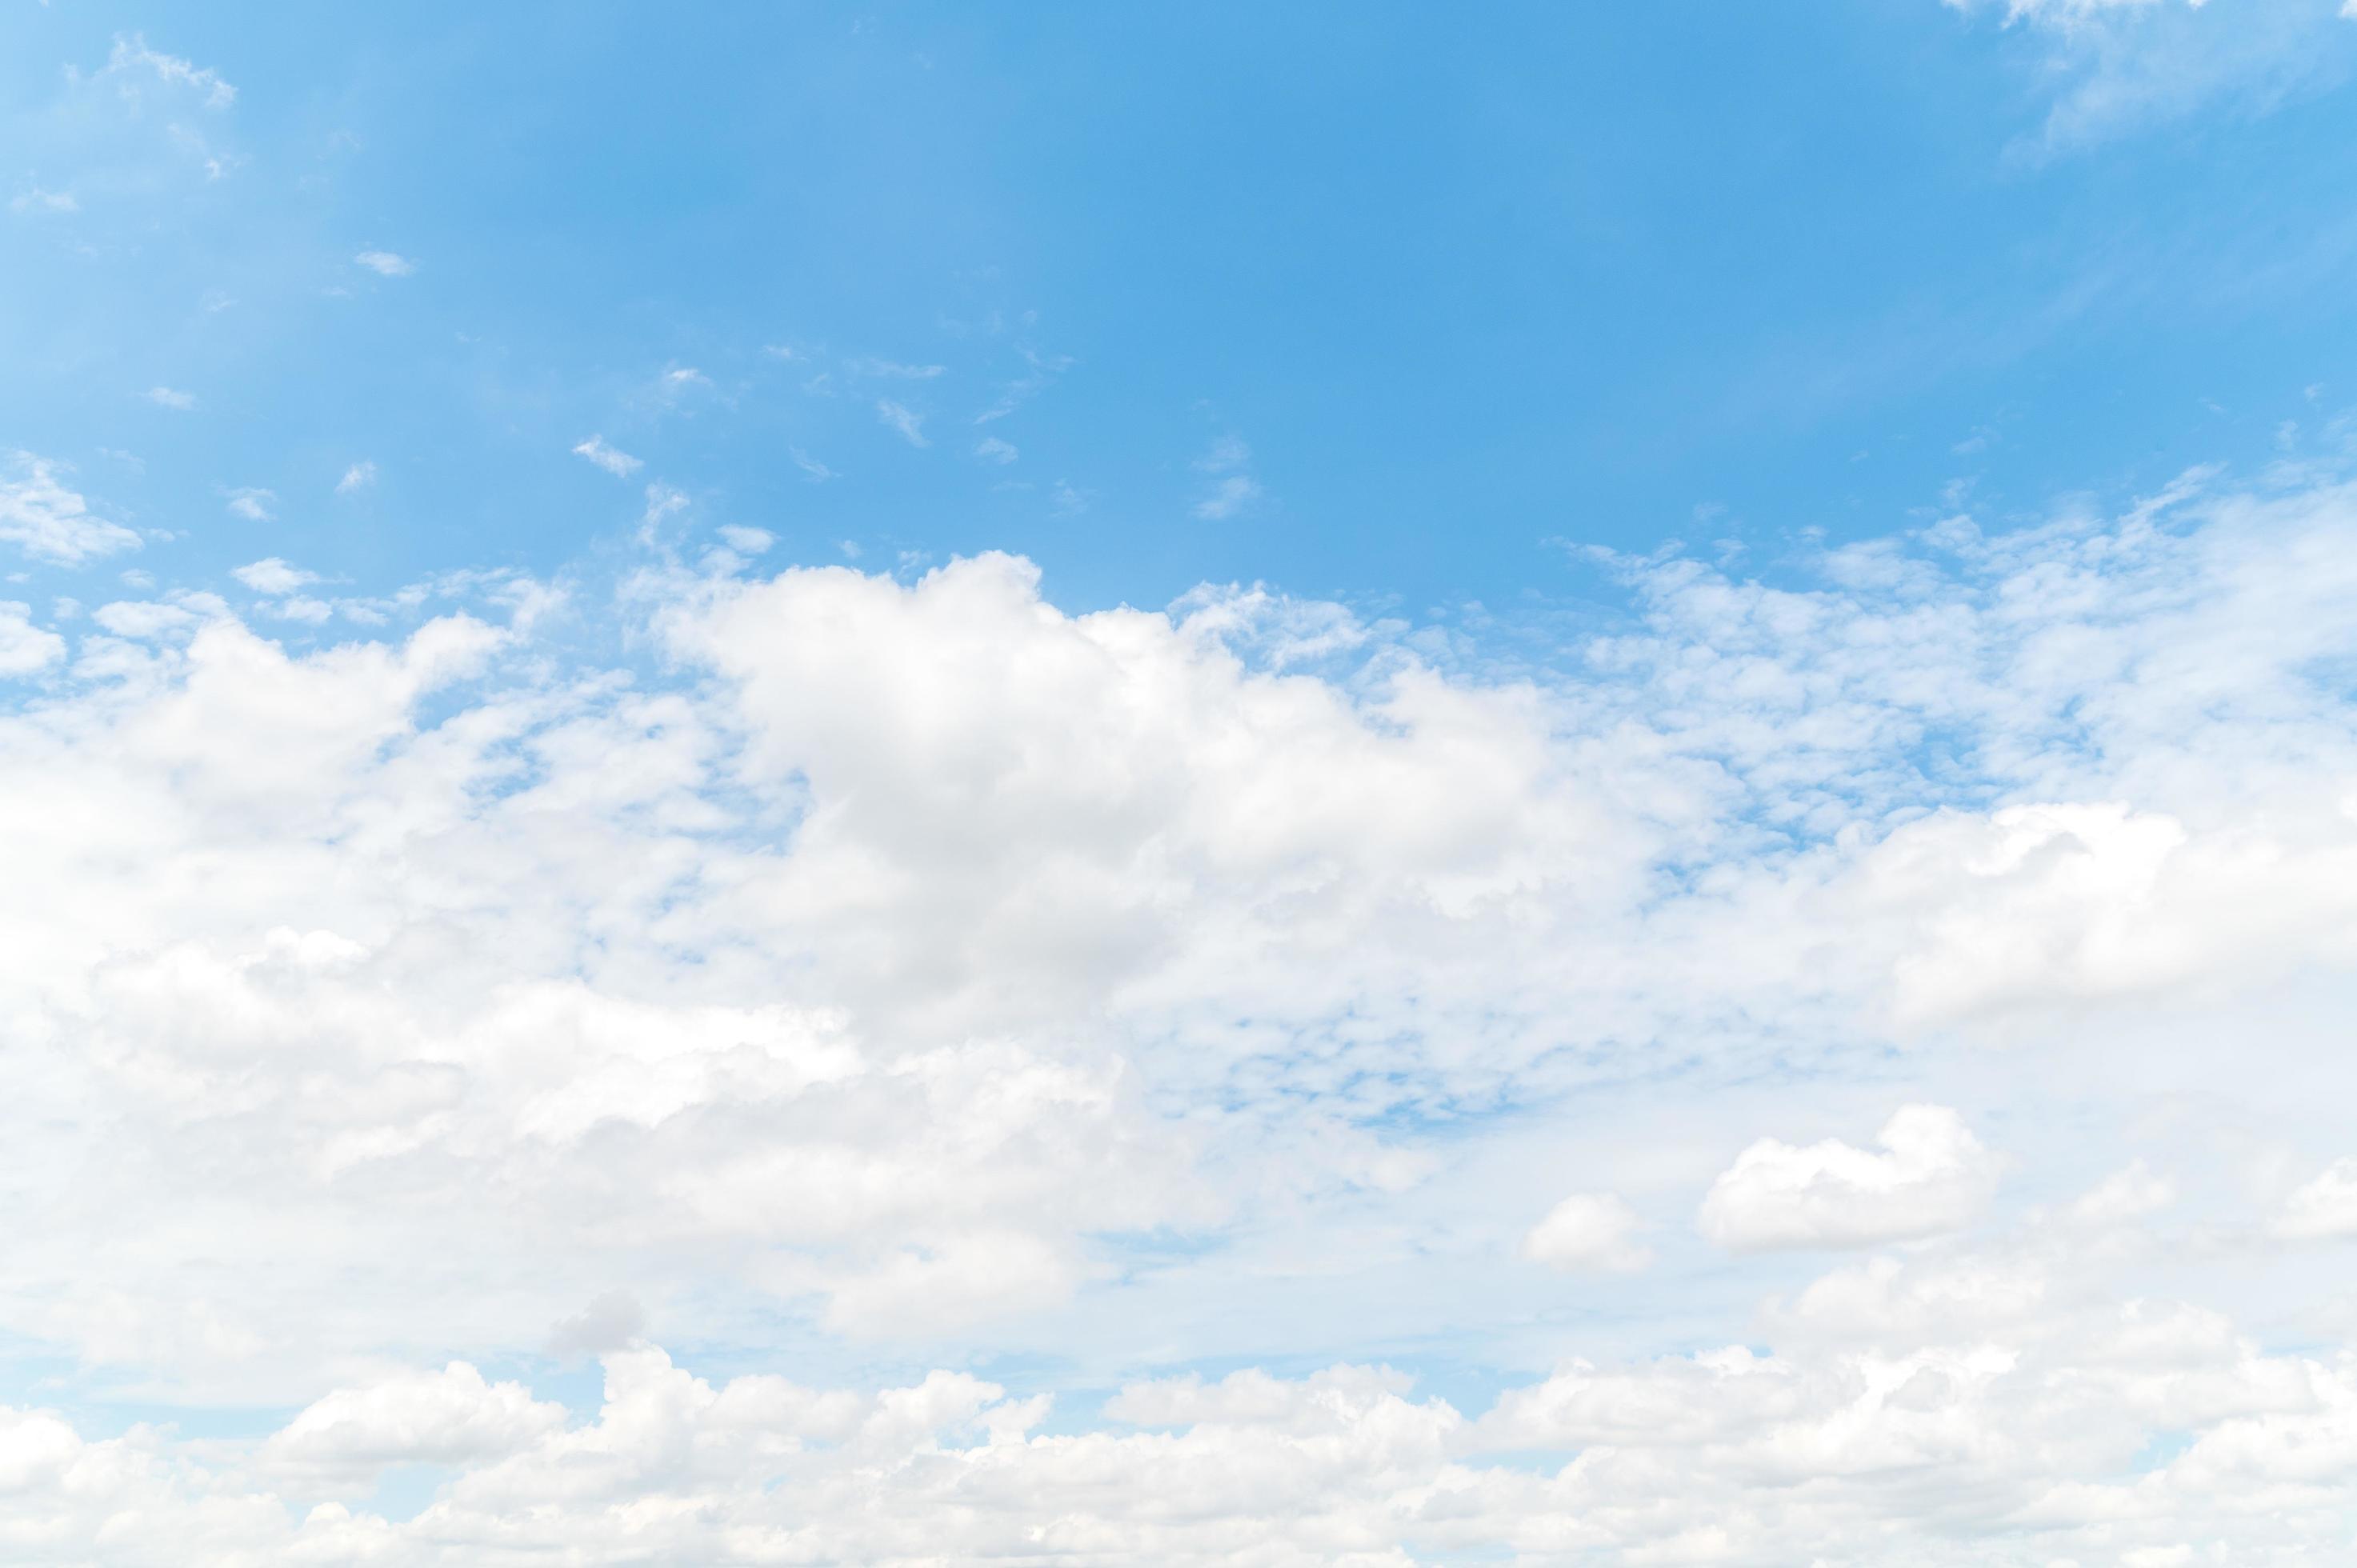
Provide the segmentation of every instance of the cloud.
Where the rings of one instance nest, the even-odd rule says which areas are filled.
[[[141,539],[132,530],[91,514],[83,497],[60,482],[59,465],[20,451],[0,471],[0,541],[36,559],[63,565],[77,565],[91,560],[141,547]]]
[[[906,364],[876,358],[856,358],[845,362],[846,367],[852,373],[876,379],[927,380],[936,379],[946,373],[946,367],[937,364]]]
[[[880,399],[876,405],[879,421],[900,435],[912,446],[921,447],[930,446],[930,441],[922,435],[922,417],[899,403],[888,399]]]
[[[195,90],[206,108],[215,111],[226,110],[236,99],[237,89],[209,69],[199,68],[186,59],[157,51],[148,47],[143,34],[115,37],[106,70],[113,73],[149,74],[165,84]]]
[[[293,566],[282,559],[271,557],[232,569],[231,575],[239,582],[255,592],[274,596],[290,595],[305,585],[319,581],[317,575]]]
[[[1196,518],[1207,520],[1224,520],[1243,510],[1262,494],[1260,485],[1248,476],[1232,475],[1216,481],[1208,492],[1189,509]]]
[[[789,446],[789,457],[811,483],[822,483],[838,477],[835,471],[798,446]]]
[[[307,1407],[273,1435],[264,1447],[263,1459],[269,1467],[372,1472],[393,1465],[453,1465],[494,1458],[526,1448],[562,1429],[566,1414],[562,1405],[534,1401],[520,1383],[488,1384],[474,1366],[455,1361],[438,1373],[402,1376],[358,1388],[337,1390]]]
[[[1524,1238],[1521,1253],[1525,1259],[1564,1271],[1595,1270],[1625,1273],[1643,1269],[1652,1261],[1651,1251],[1632,1240],[1641,1226],[1636,1213],[1613,1194],[1575,1194],[1560,1201]]]
[[[2262,113],[2290,99],[2323,90],[2339,79],[2349,41],[2342,32],[2350,10],[2336,16],[2321,3],[2255,7],[2212,6],[2201,0],[1942,0],[1950,8],[1967,15],[1995,13],[2007,28],[2018,28],[2038,50],[2038,74],[2051,85],[2052,103],[2039,134],[2017,144],[2017,154],[2044,158],[2222,104]]]
[[[624,1348],[640,1337],[646,1327],[646,1311],[637,1298],[622,1291],[611,1291],[602,1294],[580,1313],[560,1322],[552,1332],[549,1342],[549,1353],[563,1358],[598,1355]]]
[[[163,407],[179,411],[192,410],[196,405],[196,400],[192,393],[159,385],[151,388],[145,395],[148,401]]]
[[[2357,1159],[2344,1158],[2334,1163],[2292,1193],[2270,1228],[2275,1235],[2285,1240],[2305,1241],[2341,1239],[2357,1235]]]
[[[1970,1223],[1984,1208],[1995,1185],[1995,1163],[1953,1109],[1910,1104],[1894,1113],[1877,1135],[1879,1155],[1832,1139],[1799,1147],[1767,1137],[1753,1144],[1713,1184],[1699,1212],[1700,1228],[1708,1240],[1737,1250],[1860,1247],[1952,1231]]]
[[[1000,465],[1011,464],[1017,460],[1020,452],[1013,444],[995,436],[982,438],[974,448],[975,456]]]
[[[56,633],[30,624],[30,607],[20,601],[0,601],[0,678],[22,677],[47,668],[63,659],[66,643]]]
[[[584,457],[595,466],[618,478],[629,478],[643,466],[641,460],[610,446],[599,435],[593,435],[572,448],[573,452]]]
[[[338,481],[334,489],[337,494],[350,494],[374,486],[378,476],[377,466],[371,461],[363,460],[350,465]]]
[[[70,213],[80,210],[80,201],[69,191],[52,191],[34,185],[10,199],[10,209],[15,212]]]
[[[399,254],[386,251],[371,249],[362,251],[353,257],[354,263],[386,277],[399,277],[412,275],[416,268],[412,261]]]
[[[231,489],[227,492],[226,509],[234,515],[252,521],[266,521],[274,519],[276,498],[271,489],[249,487]]]
[[[1232,434],[1220,436],[1193,466],[1198,471],[1213,477],[1208,489],[1192,506],[1190,513],[1200,520],[1216,521],[1231,518],[1244,510],[1262,495],[1262,488],[1245,470],[1251,456],[1249,446]]]
[[[1790,559],[1770,581],[1680,555],[1587,556],[1626,599],[1578,627],[1463,618],[1408,626],[1257,588],[1207,586],[1164,608],[1060,608],[1033,563],[995,554],[882,574],[787,564],[760,579],[622,545],[614,580],[477,575],[383,598],[382,628],[317,639],[169,593],[102,608],[0,711],[0,1003],[16,1053],[0,1143],[65,1178],[13,1204],[0,1326],[78,1389],[302,1409],[292,1436],[231,1444],[18,1409],[0,1417],[0,1529],[70,1560],[652,1559],[1089,1556],[1805,1561],[2101,1562],[2191,1543],[2241,1562],[2312,1558],[2349,1503],[2348,1337],[2309,1287],[2297,1237],[2180,1223],[2129,1157],[2151,1152],[2197,1216],[2235,1201],[2251,1172],[2325,1170],[2347,1150],[2338,1039],[2357,940],[2354,496],[2333,484],[2241,493],[2199,475],[2144,502],[1991,534],[1964,518]],[[1647,1277],[1612,1283],[1609,1313],[1513,1255],[1540,1160],[1571,1147],[1595,1173],[1553,1262],[1614,1261],[1631,1211],[1700,1200],[1706,1230],[1739,1248],[1910,1243],[1809,1274],[1660,1230]],[[571,1412],[494,1373],[553,1344],[606,1354],[607,1391]],[[1555,1370],[1445,1401],[1366,1359],[1370,1349]],[[374,1466],[449,1466],[414,1519],[376,1512]],[[706,1380],[644,1341],[651,1324],[743,1375]],[[773,1369],[900,1367],[805,1388]],[[1053,1391],[1127,1383],[1100,1413]]]

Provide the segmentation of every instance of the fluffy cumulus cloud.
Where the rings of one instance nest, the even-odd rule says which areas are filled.
[[[1824,553],[1772,584],[1680,557],[1600,557],[1628,610],[1566,644],[1543,623],[1402,626],[1256,590],[1205,588],[1166,609],[1062,610],[1028,561],[985,554],[916,575],[749,564],[769,537],[738,522],[697,563],[657,542],[611,584],[466,575],[372,602],[367,637],[274,636],[217,594],[167,588],[71,618],[0,607],[1,864],[0,1011],[12,1071],[0,1108],[0,1333],[117,1403],[264,1406],[222,1437],[88,1421],[43,1391],[0,1413],[0,1539],[24,1562],[1405,1562],[1511,1552],[1531,1562],[2309,1563],[2348,1539],[2357,1367],[2331,1301],[2351,1209],[2340,1036],[2357,961],[2356,496],[2334,483],[2242,492],[2200,475],[2120,514],[1988,533],[1963,516]],[[50,468],[25,466],[39,519],[99,521]],[[256,594],[294,595],[309,575],[274,557],[235,573]],[[1462,1376],[1441,1397],[1414,1374],[1441,1328]],[[425,1476],[421,1509],[385,1508],[392,1472]],[[602,1396],[567,1369],[598,1355]]]
[[[1523,1255],[1530,1260],[1566,1270],[1598,1269],[1615,1272],[1633,1272],[1652,1262],[1652,1253],[1634,1239],[1641,1225],[1639,1218],[1625,1201],[1611,1194],[1574,1194],[1555,1205],[1523,1240]]]
[[[1746,1148],[1711,1187],[1700,1208],[1700,1228],[1712,1240],[1738,1249],[1856,1247],[1955,1230],[1969,1223],[1986,1201],[1994,1178],[1993,1162],[1955,1111],[1941,1106],[1910,1105],[1895,1112],[1877,1135],[1878,1154],[1833,1139],[1801,1147],[1766,1137]]]

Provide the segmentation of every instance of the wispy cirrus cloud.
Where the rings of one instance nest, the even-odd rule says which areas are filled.
[[[72,565],[141,547],[140,536],[129,528],[92,514],[83,496],[63,483],[64,467],[29,453],[18,452],[0,467],[0,541],[35,559],[62,565]]]
[[[1260,485],[1248,470],[1252,453],[1246,444],[1232,433],[1219,437],[1193,466],[1198,472],[1211,477],[1209,485],[1189,509],[1197,519],[1218,521],[1235,516],[1259,499],[1263,492]]]
[[[2021,156],[2041,159],[2218,106],[2254,114],[2335,84],[2357,70],[2357,7],[2327,0],[2289,0],[2273,5],[2209,5],[2201,0],[1941,0],[1949,8],[1970,16],[1989,16],[2018,33],[2038,52],[2038,70],[2055,84],[2044,125],[2015,146]]]
[[[875,406],[879,422],[899,435],[912,446],[926,447],[931,445],[922,430],[923,417],[897,401],[889,399],[878,399]]]

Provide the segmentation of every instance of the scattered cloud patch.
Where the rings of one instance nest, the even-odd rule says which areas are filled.
[[[810,483],[823,483],[838,477],[837,472],[797,446],[788,447],[789,457]]]
[[[936,379],[945,374],[947,367],[938,364],[908,364],[870,357],[854,359],[845,362],[845,368],[855,374],[874,379],[926,380]]]
[[[1701,1208],[1700,1229],[1714,1242],[1740,1251],[1861,1247],[1953,1231],[1971,1222],[1986,1205],[1996,1183],[1996,1163],[1953,1108],[1918,1104],[1900,1108],[1877,1133],[1875,1151],[1832,1139],[1801,1147],[1766,1137],[1747,1147],[1712,1186]]]
[[[31,624],[29,605],[20,601],[0,601],[0,678],[22,677],[38,671],[62,660],[65,651],[65,640],[54,632]]]
[[[412,261],[397,253],[387,251],[371,249],[361,252],[353,258],[355,264],[386,277],[402,277],[413,274],[416,268]]]
[[[188,411],[196,408],[197,401],[192,393],[161,385],[152,387],[144,394],[148,401],[159,406],[178,411]]]
[[[203,106],[213,111],[225,110],[234,102],[238,90],[210,69],[199,68],[188,60],[151,48],[140,34],[115,37],[106,69],[111,72],[149,76],[167,85],[188,88],[197,93]]]
[[[372,487],[379,474],[374,461],[363,460],[350,466],[337,482],[334,491],[340,495],[347,495]]]
[[[618,478],[628,478],[643,467],[642,460],[611,446],[600,435],[593,435],[572,448],[573,452],[607,472]]]
[[[140,536],[131,529],[91,514],[82,495],[66,487],[58,464],[20,451],[0,468],[0,541],[34,559],[68,566],[142,546]]]
[[[80,203],[70,191],[54,191],[35,186],[11,199],[10,210],[19,213],[70,213],[80,210]]]
[[[1015,463],[1019,456],[1018,448],[1011,443],[996,436],[986,436],[976,444],[974,450],[976,456],[1002,466]]]
[[[2292,1193],[2270,1228],[2275,1235],[2287,1240],[2309,1241],[2357,1237],[2357,1158],[2346,1158],[2337,1161]]]
[[[877,403],[876,409],[879,422],[894,431],[913,446],[925,447],[931,444],[922,432],[922,417],[897,401],[880,398]]]
[[[1522,1246],[1523,1258],[1559,1270],[1628,1273],[1642,1270],[1653,1261],[1651,1251],[1635,1240],[1642,1225],[1635,1212],[1615,1194],[1573,1194],[1553,1208],[1525,1237]]]
[[[1251,458],[1250,447],[1238,437],[1232,434],[1221,435],[1193,466],[1198,472],[1212,477],[1210,486],[1190,509],[1193,516],[1205,521],[1222,521],[1242,512],[1262,495],[1261,485],[1246,471]]]
[[[293,566],[282,558],[270,557],[232,569],[231,575],[243,585],[258,593],[272,596],[285,596],[319,580],[316,574]]]
[[[266,521],[274,519],[276,498],[274,491],[263,488],[247,487],[233,489],[226,492],[226,510],[233,515],[251,521]]]

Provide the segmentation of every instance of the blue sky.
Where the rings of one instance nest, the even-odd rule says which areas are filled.
[[[2356,14],[2328,0],[1888,0],[1777,6],[199,7],[54,0],[0,20],[0,1542],[51,1563],[928,1563],[2258,1564],[2339,1561],[2357,1530],[2357,1164],[2346,1019],[2357,1014]]]
[[[79,212],[12,214],[5,336],[12,439],[98,472],[108,446],[145,463],[104,488],[143,527],[171,529],[190,578],[273,553],[364,583],[496,562],[548,573],[630,527],[628,502],[565,454],[594,431],[694,497],[702,515],[773,529],[796,560],[1015,548],[1043,562],[1060,604],[1164,603],[1200,581],[1249,581],[1409,607],[1581,591],[1544,542],[1738,539],[1767,562],[1801,529],[1876,535],[1966,479],[1985,510],[2031,514],[2063,489],[2151,487],[2192,461],[2260,460],[2348,354],[2351,129],[2341,49],[2218,88],[2196,119],[2154,107],[2045,149],[2057,69],[2049,35],[1933,5],[1801,8],[1525,7],[1445,28],[1419,10],[1196,6],[1152,12],[708,7],[683,17],[610,6],[395,11],[330,19],[273,7],[117,16],[92,6],[26,7],[5,64],[16,189],[73,192]],[[237,93],[217,111],[152,79],[132,125],[100,71],[118,34],[206,64]],[[1207,518],[1208,455],[1241,441],[1254,498]],[[273,490],[267,522],[223,515],[225,491]],[[921,449],[877,420],[885,397],[920,417]],[[353,462],[377,466],[366,498],[333,496]],[[159,384],[196,399],[186,414],[140,403]],[[352,263],[370,249],[414,265],[390,278]],[[837,476],[814,485],[794,449]]]

